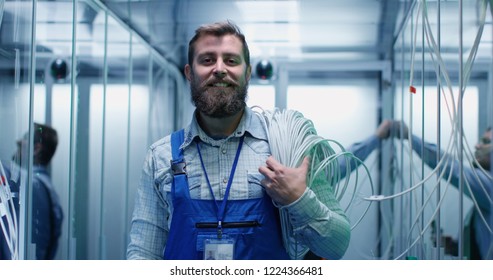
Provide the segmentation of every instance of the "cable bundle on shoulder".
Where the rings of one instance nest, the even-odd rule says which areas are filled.
[[[341,185],[340,182],[342,177],[338,158],[342,156],[350,159],[358,161],[357,165],[364,165],[361,161],[345,150],[340,144],[335,141],[324,138],[318,135],[312,121],[306,118],[298,111],[273,109],[275,110],[262,110],[258,113],[265,122],[271,153],[274,158],[287,167],[298,167],[307,155],[310,159],[309,171],[307,177],[307,186],[315,193],[317,197],[324,205],[328,205],[336,199],[340,201],[344,195],[348,183],[346,175],[346,183]],[[309,249],[298,242],[294,232],[286,210],[280,207],[280,214],[284,245],[292,259],[300,259],[307,253]],[[346,174],[351,173],[350,161],[345,161],[349,163],[346,166]],[[335,144],[339,148],[335,150],[331,147],[331,143]]]

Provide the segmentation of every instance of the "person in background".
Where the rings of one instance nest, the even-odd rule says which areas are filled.
[[[34,123],[33,152],[32,151],[33,161],[32,200],[32,242],[36,247],[36,259],[43,260],[48,260],[55,259],[62,227],[63,215],[62,209],[59,203],[58,196],[54,190],[48,169],[51,160],[56,150],[58,142],[58,136],[56,130],[46,125]],[[12,159],[18,172],[8,169],[6,171],[11,191],[15,194],[14,199],[17,214],[19,214],[19,186],[24,177],[20,174],[24,172],[21,167],[26,166],[29,160],[28,155],[29,135],[27,132],[22,139],[17,140],[17,149]],[[0,243],[0,259],[12,259],[11,252],[6,246],[3,236]]]
[[[277,206],[287,209],[292,226],[299,242],[321,257],[328,259],[340,259],[346,251],[350,238],[350,228],[348,220],[335,197],[331,197],[327,203],[322,203],[307,186],[308,158],[298,168],[290,168],[283,165],[270,155],[268,136],[259,116],[246,106],[247,91],[252,69],[250,63],[249,50],[244,36],[236,25],[228,21],[200,26],[189,43],[188,63],[185,67],[185,74],[190,84],[192,101],[196,108],[191,123],[184,129],[167,136],[153,144],[148,150],[137,192],[127,252],[127,259],[204,259],[204,252],[211,250],[221,250],[215,255],[226,256],[236,259],[288,259],[289,255],[284,247]]]
[[[490,165],[492,146],[491,142],[492,138],[492,130],[490,126],[484,132],[480,140],[475,146],[475,160],[472,167],[464,166],[464,176],[471,188],[471,192],[465,187],[465,194],[470,198],[474,197],[478,204],[485,221],[490,222],[492,213],[491,212],[492,201],[489,197],[492,192],[493,184],[492,176],[490,173]],[[400,121],[390,120],[386,119],[381,122],[374,134],[359,142],[354,143],[346,149],[356,157],[363,161],[376,149],[378,148],[382,140],[394,137],[405,139],[409,139],[409,130],[406,124]],[[493,246],[491,238],[491,234],[486,223],[484,222],[476,208],[473,208],[470,219],[470,229],[468,237],[470,241],[470,259],[493,259]],[[438,162],[437,157],[437,147],[435,144],[424,142],[417,136],[411,134],[412,148],[423,160],[432,169],[436,168]],[[459,163],[456,159],[454,162],[449,164],[444,178],[448,178],[449,174],[451,175],[451,184],[458,189],[460,172],[459,167]],[[346,172],[352,172],[360,163],[352,160],[349,171],[346,167],[346,159],[342,156],[339,160],[339,166],[341,179],[348,175]],[[446,253],[451,254],[456,256],[458,252],[457,241],[453,240],[450,236],[444,236],[445,247]],[[320,258],[311,252],[306,256],[311,259],[316,259]],[[442,150],[442,157],[451,155],[445,155]],[[421,154],[423,148],[424,156]],[[492,224],[488,227],[493,228]]]
[[[493,178],[490,172],[492,144],[492,130],[490,126],[484,132],[478,143],[475,146],[474,160],[471,166],[463,163],[463,171],[465,183],[464,188],[465,195],[477,201],[479,208],[473,207],[470,223],[470,259],[493,259],[493,251],[492,234],[488,228],[493,228],[491,224],[491,209],[493,203],[491,197],[493,185]],[[423,161],[427,165],[433,169],[437,167],[438,161],[437,154],[438,150],[436,145],[431,143],[425,142],[420,138],[415,135],[409,135],[409,130],[407,125],[400,121],[388,121],[385,126],[385,130],[389,131],[388,135],[392,135],[404,139],[412,141],[412,148]],[[460,165],[458,160],[452,159],[452,155],[446,154],[440,150],[440,158],[444,158],[448,160],[452,160],[442,171],[446,172],[442,178],[447,178],[451,176],[451,183],[454,187],[459,188],[460,174]],[[465,186],[470,185],[470,190]],[[446,240],[449,244],[451,240]],[[485,222],[481,217],[482,214]]]
[[[491,220],[491,211],[492,201],[489,197],[492,192],[493,184],[492,176],[490,173],[490,166],[492,146],[491,142],[492,138],[492,130],[490,126],[484,131],[483,135],[479,141],[475,146],[475,160],[472,167],[464,166],[464,177],[471,188],[471,192],[465,187],[465,194],[472,199],[473,196],[478,203],[480,211],[475,208],[473,208],[470,218],[470,229],[468,238],[470,241],[470,259],[493,259],[493,246],[490,232],[487,225],[480,216],[481,213],[487,223]],[[390,120],[386,119],[381,122],[374,134],[360,142],[355,143],[346,149],[363,162],[371,152],[378,148],[382,140],[394,137],[409,140],[409,130],[406,124],[400,121]],[[423,160],[432,169],[436,168],[438,162],[437,153],[437,146],[431,143],[423,142],[421,138],[411,134],[412,148]],[[449,164],[443,177],[446,178],[451,174],[451,184],[458,189],[460,172],[459,167],[459,163],[456,159],[454,162]],[[456,256],[458,252],[457,241],[453,240],[450,236],[444,236],[445,248],[445,252]],[[345,158],[340,157],[339,162],[341,178],[343,178],[347,175],[346,162]],[[358,162],[351,161],[351,169],[348,171],[352,171],[358,166]],[[441,150],[441,157],[450,156],[445,154]],[[310,255],[313,259],[318,257]],[[492,224],[488,227],[493,228]],[[422,156],[422,148],[424,152]]]

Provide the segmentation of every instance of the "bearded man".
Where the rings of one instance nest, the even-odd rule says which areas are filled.
[[[247,91],[251,73],[250,56],[245,37],[236,25],[228,21],[205,25],[198,28],[189,45],[188,62],[184,70],[190,84],[192,101],[196,108],[190,124],[153,144],[148,151],[136,197],[127,255],[127,259],[207,259],[211,254],[216,259],[290,259],[284,246],[278,206],[287,210],[298,242],[319,256],[329,259],[341,259],[349,245],[350,229],[348,220],[334,196],[329,203],[321,203],[307,184],[308,158],[297,168],[286,167],[271,156],[268,139],[268,134],[260,116],[246,106]],[[304,258],[302,254],[295,258]]]

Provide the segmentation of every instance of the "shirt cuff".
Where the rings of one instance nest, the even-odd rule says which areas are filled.
[[[288,205],[281,207],[281,209],[287,210],[290,220],[292,224],[295,228],[300,227],[306,225],[311,221],[315,219],[319,216],[319,213],[321,213],[320,204],[314,192],[310,188],[306,188],[306,189],[302,196],[295,201]]]

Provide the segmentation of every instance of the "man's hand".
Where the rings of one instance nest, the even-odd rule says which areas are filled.
[[[408,129],[407,125],[403,122],[402,121],[384,120],[379,126],[376,131],[375,134],[381,139],[386,139],[389,137],[394,137],[398,138],[407,139],[408,137]],[[402,130],[401,132],[401,128],[402,126]]]
[[[260,182],[264,186],[267,193],[275,202],[281,205],[287,205],[297,200],[305,191],[307,186],[306,181],[309,165],[309,158],[305,157],[301,165],[296,168],[290,168],[283,165],[271,156],[266,161],[266,166],[259,167],[259,172],[266,177]]]

